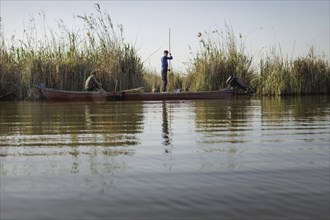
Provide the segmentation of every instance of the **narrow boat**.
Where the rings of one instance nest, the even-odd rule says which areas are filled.
[[[226,82],[229,87],[225,89],[213,91],[191,92],[166,92],[162,93],[156,92],[157,93],[147,92],[141,92],[139,88],[121,91],[119,92],[108,92],[102,91],[98,92],[74,91],[70,91],[54,89],[47,88],[42,84],[36,87],[42,91],[42,93],[48,101],[93,101],[97,102],[102,101],[147,101],[170,100],[186,100],[209,99],[218,99],[229,98],[233,96],[234,92],[234,88],[238,88],[244,91],[249,94],[254,93],[254,91],[251,87],[243,85],[238,81],[236,77],[230,76]]]
[[[219,99],[231,97],[233,94],[234,89],[230,88],[216,91],[194,92],[176,92],[154,93],[147,93],[115,92],[95,92],[75,91],[71,91],[61,90],[46,88],[40,88],[43,94],[48,101],[92,101],[96,102],[109,101],[147,101],[170,100],[185,100],[208,99]]]

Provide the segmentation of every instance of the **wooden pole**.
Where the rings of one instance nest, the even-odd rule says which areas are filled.
[[[169,27],[169,47],[168,50],[169,48],[169,53],[171,53],[171,30]],[[169,60],[169,66],[170,72],[172,69],[171,64],[171,60]]]

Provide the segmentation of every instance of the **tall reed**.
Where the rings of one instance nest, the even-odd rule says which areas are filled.
[[[21,93],[21,89],[19,83],[21,81],[21,77],[19,71],[20,69],[18,65],[12,58],[9,54],[5,53],[1,48],[0,53],[0,100],[3,99],[16,99],[18,98],[20,93]]]
[[[16,40],[13,36],[11,45],[6,45],[3,34],[0,36],[2,45],[0,55],[1,60],[0,67],[1,71],[0,76],[1,81],[0,88],[0,98],[9,96],[17,98],[26,98],[31,88],[40,83],[44,83],[47,87],[68,90],[83,90],[84,82],[93,70],[98,70],[99,74],[97,76],[106,90],[115,91],[139,87],[143,85],[143,66],[141,60],[134,47],[125,42],[123,25],[114,26],[108,12],[102,10],[97,3],[95,7],[96,13],[90,15],[76,16],[75,18],[82,22],[83,27],[79,27],[78,30],[73,30],[67,27],[61,19],[58,23],[59,31],[46,29],[45,15],[41,12],[42,20],[41,28],[37,28],[37,23],[35,18],[30,18],[24,31],[23,39]],[[1,33],[3,33],[3,29],[1,25]],[[39,37],[42,29],[42,37]]]
[[[316,56],[314,52],[314,48],[311,48],[310,52],[306,57],[300,58],[295,59],[292,63],[291,70],[294,77],[298,82],[298,86],[293,86],[293,88],[298,90],[300,94],[316,94],[320,93],[322,94],[326,93],[330,93],[330,70],[328,62]],[[289,94],[294,92],[290,91],[289,90]],[[296,94],[298,93],[293,93]]]
[[[161,84],[162,84],[162,80],[160,74],[157,74],[156,71],[150,70],[146,70],[144,74],[144,82],[145,82],[143,86],[144,87],[144,91],[149,92],[160,92]]]
[[[251,84],[256,88],[259,94],[266,95],[276,95],[274,96],[289,95],[314,94],[324,94],[330,92],[330,71],[328,62],[315,55],[313,47],[311,49],[307,56],[291,60],[283,58],[283,55],[277,53],[276,49],[272,50],[270,55],[268,55],[260,61],[260,74],[255,76]]]
[[[160,92],[161,86],[162,88],[162,83],[161,74],[156,72],[157,71],[146,70],[144,74],[144,83],[145,81],[144,87],[146,92]],[[185,91],[186,90],[183,83],[184,79],[184,77],[182,73],[170,71],[168,74],[168,81],[167,90],[172,92],[178,89]]]
[[[246,54],[241,35],[239,40],[237,40],[231,27],[226,24],[224,32],[220,32],[217,30],[210,32],[199,33],[198,36],[200,40],[200,48],[193,57],[192,64],[188,71],[188,75],[186,79],[190,81],[185,85],[189,85],[188,89],[192,91],[209,90],[216,90],[225,87],[225,83],[228,77],[232,75],[236,76],[242,81],[249,83],[252,77],[252,73],[251,66],[253,58]]]

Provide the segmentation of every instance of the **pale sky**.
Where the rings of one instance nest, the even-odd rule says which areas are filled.
[[[41,10],[45,13],[47,25],[57,30],[57,20],[62,19],[68,27],[74,27],[79,20],[73,16],[96,13],[94,3],[100,3],[101,9],[107,11],[115,25],[123,24],[124,34],[127,42],[134,46],[145,63],[145,67],[153,70],[160,71],[160,60],[163,50],[168,49],[170,38],[171,46],[171,51],[174,58],[172,62],[172,70],[183,71],[187,68],[186,64],[192,58],[191,51],[198,52],[199,44],[197,33],[200,32],[218,30],[225,30],[225,22],[233,28],[235,35],[242,34],[248,53],[256,59],[270,52],[270,48],[274,46],[280,47],[284,57],[292,58],[305,56],[311,47],[315,47],[317,55],[325,55],[325,59],[329,60],[329,36],[330,0],[280,1],[260,1],[215,1],[129,1],[55,1],[1,0],[1,17],[4,28],[5,38],[9,39],[13,35],[18,36],[22,34],[24,25],[30,17],[41,18],[38,14]],[[172,31],[169,39],[169,29]]]

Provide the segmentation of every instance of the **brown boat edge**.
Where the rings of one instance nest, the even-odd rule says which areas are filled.
[[[40,89],[45,98],[50,101],[95,101],[93,102],[102,101],[149,101],[172,100],[177,100],[220,99],[229,98],[233,96],[235,88],[242,90],[246,94],[251,94],[255,92],[253,88],[245,85],[239,82],[237,78],[232,75],[227,79],[226,83],[229,87],[224,89],[213,91],[185,92],[177,91],[179,92],[144,92],[142,87],[133,89],[130,89],[118,92],[94,91],[95,92],[79,91],[70,91],[47,88],[42,83],[35,87]]]
[[[81,91],[72,91],[62,90],[47,88],[40,88],[39,88],[44,96],[48,101],[92,101],[96,102],[111,101],[149,101],[172,100],[187,100],[210,99],[220,99],[229,98],[234,95],[234,88],[229,88],[215,91],[193,92],[154,92],[156,93],[148,92],[135,93],[127,92],[111,92],[97,91],[93,92]]]

